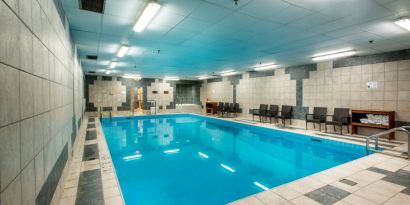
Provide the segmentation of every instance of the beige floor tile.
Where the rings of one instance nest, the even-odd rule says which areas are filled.
[[[282,197],[287,200],[291,200],[301,195],[301,194],[297,192],[289,187],[285,185],[277,188],[272,189],[272,191]]]
[[[400,193],[396,195],[391,198],[386,202],[385,201],[384,205],[410,205],[410,196],[405,194]]]
[[[108,180],[103,180],[103,187],[104,189],[112,187],[114,187],[118,186],[117,183],[116,179],[110,179]]]
[[[300,181],[297,181],[287,184],[288,187],[301,194],[305,194],[314,190],[315,190],[315,188],[307,184]]]
[[[297,198],[292,200],[291,202],[296,205],[319,205],[321,204],[317,202],[303,195],[298,197]]]
[[[65,188],[63,192],[63,198],[72,197],[74,196],[75,197],[77,193],[78,187],[71,187],[69,188]]]
[[[348,196],[341,200],[343,201],[349,203],[347,204],[356,205],[376,205],[379,203],[376,203],[361,197],[354,194],[352,194]]]
[[[385,175],[370,171],[366,170],[362,170],[349,176],[348,178],[352,178],[355,180],[353,181],[358,181],[366,183],[366,182],[369,183],[376,181],[384,177]]]
[[[381,180],[373,183],[364,188],[365,189],[367,189],[372,190],[376,192],[380,192],[380,194],[390,197],[395,195],[406,188],[406,187],[392,183],[385,181]]]
[[[119,191],[119,187],[111,187],[109,188],[103,189],[104,198],[108,198],[116,196],[121,196],[121,192]]]
[[[277,194],[272,191],[268,190],[257,194],[254,196],[266,204],[270,205],[270,204],[274,205],[275,204],[281,204],[286,202],[286,200],[281,197]]]
[[[255,197],[253,196],[251,196],[246,198],[233,202],[233,205],[265,205],[264,203]]]
[[[327,184],[318,180],[316,180],[313,178],[309,176],[310,177],[306,177],[299,180],[305,184],[310,184],[308,185],[314,188],[317,189],[326,185]]]
[[[104,200],[104,204],[107,205],[120,205],[124,204],[122,198],[119,196],[114,196],[116,197],[105,198]]]
[[[74,205],[76,200],[76,197],[65,197],[67,198],[62,198],[60,201],[60,205]]]

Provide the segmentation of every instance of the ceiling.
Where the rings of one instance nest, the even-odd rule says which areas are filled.
[[[188,79],[203,74],[210,74],[229,69],[245,71],[255,64],[275,62],[281,65],[292,65],[312,63],[311,58],[314,54],[347,48],[352,48],[358,51],[358,55],[362,55],[410,48],[410,32],[392,23],[397,18],[410,15],[410,0],[239,0],[238,5],[234,4],[233,0],[159,0],[161,9],[142,33],[134,33],[133,27],[148,1],[144,0],[105,0],[104,15],[79,9],[79,0],[61,0],[69,22],[73,40],[77,47],[84,72],[93,71],[104,73],[111,60],[118,60],[118,65],[111,75],[119,75],[123,73],[138,73],[145,77],[177,76]],[[116,56],[121,44],[130,45],[130,51],[122,59]],[[87,60],[85,55],[98,55],[98,60]],[[370,45],[369,40],[375,40]]]

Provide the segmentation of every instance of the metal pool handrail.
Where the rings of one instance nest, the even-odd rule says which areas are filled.
[[[367,137],[366,140],[366,150],[367,152],[370,150],[377,152],[379,152],[379,145],[378,140],[379,142],[379,137],[394,132],[398,131],[406,133],[408,138],[408,148],[407,152],[409,160],[410,158],[410,131],[406,129],[410,129],[410,126],[403,126],[401,127],[393,128],[389,130],[378,133]],[[369,149],[369,143],[371,139],[375,140],[375,148],[373,149]]]

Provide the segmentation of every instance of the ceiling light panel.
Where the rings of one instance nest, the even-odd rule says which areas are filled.
[[[129,47],[125,45],[122,45],[119,50],[117,54],[118,57],[122,57],[125,56],[125,55],[128,51]]]
[[[395,21],[395,24],[409,31],[410,31],[410,18],[402,18],[400,19]]]
[[[138,19],[136,24],[135,25],[133,30],[136,32],[142,32],[152,19],[158,11],[160,8],[160,4],[156,2],[152,1],[145,7],[145,8],[143,12],[139,18]]]

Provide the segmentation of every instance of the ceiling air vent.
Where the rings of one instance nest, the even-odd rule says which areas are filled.
[[[93,74],[97,73],[94,71],[88,71],[88,73]]]
[[[94,12],[101,13],[102,15],[104,8],[105,0],[80,0],[80,9],[89,11]]]
[[[94,55],[87,55],[86,58],[90,60],[97,60],[98,58],[98,56]]]

